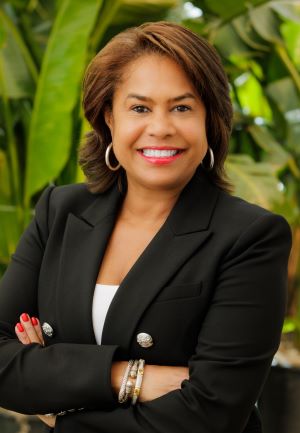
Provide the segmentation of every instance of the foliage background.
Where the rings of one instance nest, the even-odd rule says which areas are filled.
[[[41,192],[49,183],[64,184],[84,181],[84,176],[77,164],[76,153],[89,126],[83,118],[81,106],[81,81],[85,68],[89,61],[113,35],[126,28],[143,22],[164,19],[180,23],[208,39],[220,53],[230,81],[232,99],[235,111],[234,128],[230,145],[230,153],[226,164],[228,173],[236,187],[235,194],[285,216],[292,228],[294,241],[289,268],[289,300],[284,332],[294,334],[296,344],[300,345],[300,102],[300,0],[284,0],[271,1],[255,0],[244,2],[233,0],[195,0],[191,3],[180,0],[90,0],[85,2],[78,0],[13,0],[0,2],[0,277],[4,271],[21,235],[34,213],[34,206]]]

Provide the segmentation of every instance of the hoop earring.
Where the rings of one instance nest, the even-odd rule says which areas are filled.
[[[115,167],[111,166],[110,162],[109,161],[109,154],[112,147],[112,145],[113,143],[111,142],[106,149],[105,154],[105,160],[106,164],[110,170],[115,171],[119,169],[121,165],[119,164],[116,166]]]
[[[211,148],[209,147],[211,146],[208,146],[208,150],[210,155],[210,162],[209,167],[208,169],[204,167],[203,163],[201,161],[201,164],[205,169],[209,171],[212,170],[212,169],[214,165],[214,154]]]

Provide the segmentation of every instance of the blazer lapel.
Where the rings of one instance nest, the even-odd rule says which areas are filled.
[[[115,185],[103,194],[95,195],[95,199],[81,215],[76,215],[69,211],[63,240],[56,294],[57,318],[58,326],[61,330],[62,339],[67,342],[88,343],[96,343],[92,322],[92,301],[100,264],[104,255],[105,249],[116,218],[118,207],[121,203],[122,197]]]
[[[102,336],[102,344],[118,344],[125,351],[129,346],[138,322],[149,304],[168,282],[180,267],[212,234],[208,227],[215,207],[220,190],[208,181],[204,172],[199,168],[191,180],[182,191],[165,222],[126,275],[112,300],[106,316]],[[92,305],[93,295],[100,264],[103,257],[108,240],[113,228],[122,197],[115,183],[111,189],[104,194],[97,195],[94,202],[80,216],[69,213],[63,243],[57,298],[57,319],[62,330],[64,339],[68,341],[83,343],[96,343],[92,322]],[[74,317],[74,321],[70,318],[71,313]]]

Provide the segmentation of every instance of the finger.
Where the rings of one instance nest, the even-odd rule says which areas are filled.
[[[40,323],[38,318],[34,317],[31,318],[32,325],[33,325],[36,332],[39,338],[40,342],[44,345],[45,345],[44,340]]]
[[[56,427],[55,426],[56,420],[56,415],[50,415],[52,416],[46,415],[37,415],[37,417],[47,425],[52,428]]]
[[[15,331],[17,336],[19,340],[22,344],[29,344],[30,342],[30,340],[24,328],[21,323],[17,323],[17,325],[15,327]]]
[[[37,343],[41,344],[41,343],[32,323],[28,314],[24,313],[20,315],[20,322],[24,328],[31,343]]]

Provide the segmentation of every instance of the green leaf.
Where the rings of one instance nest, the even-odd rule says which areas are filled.
[[[198,6],[205,11],[215,14],[219,16],[224,20],[228,20],[240,15],[244,13],[249,9],[267,2],[267,0],[251,0],[247,1],[227,0],[201,0],[192,2],[197,6]]]
[[[270,98],[271,97],[273,101],[275,101],[280,111],[285,114],[291,111],[291,110],[295,110],[299,109],[299,105],[300,101],[296,88],[293,81],[290,77],[287,77],[282,79],[274,81],[270,83],[266,86],[266,92]]]
[[[253,29],[250,22],[248,15],[245,14],[233,20],[232,24],[235,30],[239,36],[243,41],[246,44],[253,49],[261,51],[269,52],[269,47],[265,44],[262,43],[263,41]]]
[[[252,52],[249,48],[241,39],[237,34],[233,28],[232,24],[226,24],[216,30],[213,42],[218,51],[222,54],[223,57],[228,58],[233,55],[249,57],[252,56]]]
[[[285,46],[283,45],[276,45],[275,47],[278,55],[280,59],[290,74],[296,86],[299,93],[300,95],[300,76],[298,71],[294,64],[289,56]]]
[[[11,205],[0,204],[0,224],[1,228],[0,233],[0,264],[8,265],[11,254],[14,252],[17,244],[23,231],[23,227],[22,223],[24,220],[23,216],[23,212],[21,208]]]
[[[102,10],[93,35],[92,36],[92,45],[95,50],[101,47],[116,34],[129,27],[136,26],[145,22],[162,20],[166,19],[167,13],[178,5],[179,1],[177,0],[114,0],[114,2],[106,1]]]
[[[269,42],[279,44],[284,44],[280,34],[279,29],[279,20],[273,12],[268,4],[250,10],[249,13],[250,20],[253,27],[260,37]]]
[[[35,82],[37,79],[37,72],[30,55],[17,29],[14,24],[4,12],[0,9],[0,25],[1,31],[0,54],[0,61],[2,66],[3,80],[2,84],[0,87],[0,96],[4,96],[2,89],[5,89],[6,98],[15,98],[32,97],[35,87]]]
[[[249,155],[239,154],[229,154],[225,163],[225,167],[229,177],[235,187],[234,194],[248,201],[259,205],[268,209],[272,209],[273,203],[277,201],[283,201],[283,196],[279,186],[279,182],[274,172],[274,168],[271,164],[259,162],[255,162]]]
[[[271,1],[269,4],[271,8],[275,11],[282,17],[288,20],[293,21],[296,23],[300,23],[300,4],[299,0],[290,0],[280,1],[276,0],[278,1]]]
[[[267,100],[264,94],[263,89],[258,80],[250,73],[244,73],[242,77],[238,77],[235,81],[236,89],[240,102],[244,110],[248,109],[247,110],[248,114],[254,117],[262,117],[266,119],[271,119],[271,111]],[[243,78],[242,84],[238,84],[240,78]]]
[[[286,22],[281,25],[281,32],[284,38],[287,48],[289,54],[292,60],[298,67],[299,70],[300,68],[300,25],[292,22]]]
[[[1,149],[0,150],[0,203],[9,203],[9,201],[11,197],[11,191],[9,183],[9,170],[6,153]]]
[[[285,167],[288,164],[289,160],[293,158],[292,155],[287,152],[280,143],[278,143],[269,131],[265,126],[255,125],[248,126],[248,130],[252,137],[259,147],[265,151],[265,155],[262,157],[262,161],[268,162],[273,165],[276,171],[278,171]]]
[[[7,265],[10,259],[10,255],[14,252],[18,241],[22,233],[23,223],[23,212],[20,207],[11,204],[11,187],[9,181],[9,170],[6,153],[0,149],[0,228],[0,265]]]
[[[276,106],[278,110],[282,113],[286,122],[286,147],[295,153],[293,154],[300,156],[300,114],[299,110],[300,104],[300,98],[294,83],[290,77],[286,77],[286,78],[272,82],[265,89],[266,93]],[[300,177],[300,170],[298,164],[291,159],[290,164],[292,164],[290,167],[296,177]]]
[[[78,0],[63,0],[61,4],[50,37],[44,57],[33,109],[30,128],[26,166],[24,203],[28,208],[30,198],[33,194],[58,175],[68,160],[71,143],[72,125],[72,111],[77,101],[81,79],[85,65],[88,39],[102,2],[101,0],[92,0],[85,2]]]

